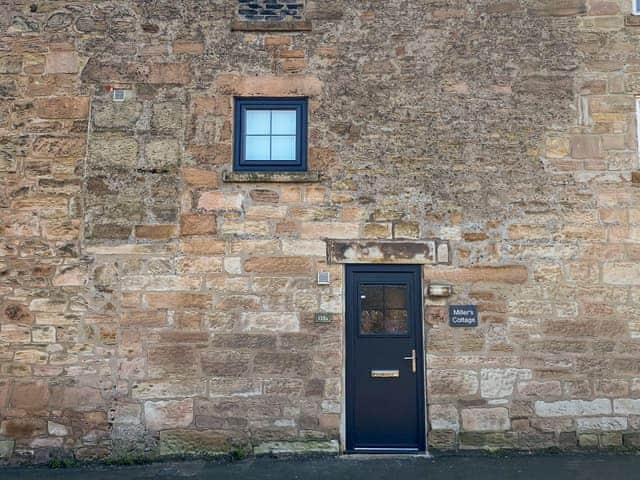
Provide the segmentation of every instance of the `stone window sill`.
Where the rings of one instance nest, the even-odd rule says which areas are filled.
[[[625,16],[625,25],[627,26],[636,27],[640,27],[640,15],[638,14],[630,14]]]
[[[320,176],[318,171],[297,172],[276,172],[270,171],[262,172],[237,172],[225,171],[223,174],[223,182],[228,183],[316,183],[320,181]]]
[[[257,32],[287,32],[308,31],[312,31],[312,23],[308,21],[233,21],[231,25],[231,31]]]

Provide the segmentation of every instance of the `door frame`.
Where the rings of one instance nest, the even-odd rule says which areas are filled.
[[[358,264],[345,264],[344,273],[344,338],[344,380],[343,413],[343,453],[348,454],[367,454],[371,453],[380,454],[390,453],[425,454],[427,450],[427,438],[426,411],[427,399],[426,395],[424,319],[423,265],[419,264]],[[407,449],[382,448],[378,449],[351,449],[352,431],[352,422],[355,405],[350,402],[353,387],[347,375],[347,365],[351,362],[351,358],[354,353],[353,339],[348,332],[349,327],[348,320],[355,317],[357,306],[350,302],[348,292],[352,283],[354,273],[384,273],[389,272],[408,273],[415,276],[416,291],[413,299],[409,299],[413,304],[417,317],[414,324],[416,344],[417,365],[416,378],[417,376],[418,434],[419,442],[417,450]]]

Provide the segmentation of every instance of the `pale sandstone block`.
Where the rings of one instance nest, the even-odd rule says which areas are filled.
[[[612,413],[611,400],[602,398],[590,401],[586,400],[566,400],[553,402],[535,401],[535,411],[538,416],[543,417],[553,417],[572,416],[576,417],[594,415],[609,415]]]
[[[507,408],[501,407],[494,408],[476,408],[464,409],[461,411],[462,421],[462,428],[466,431],[484,432],[495,431],[505,431],[510,429],[510,422]]]
[[[149,430],[156,431],[173,428],[184,428],[190,426],[193,421],[194,414],[193,403],[193,399],[186,399],[182,400],[171,400],[154,402],[150,401],[145,402],[144,407],[145,424]]]

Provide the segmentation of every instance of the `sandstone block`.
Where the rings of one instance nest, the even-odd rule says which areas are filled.
[[[78,57],[76,53],[72,51],[54,51],[47,54],[45,70],[47,74],[74,73],[78,73]]]
[[[152,128],[160,131],[167,130],[181,130],[183,127],[184,110],[182,104],[175,102],[163,102],[159,103],[153,103],[151,123]]]
[[[452,395],[461,397],[475,395],[478,391],[479,384],[477,375],[474,371],[444,369],[440,370],[431,369],[427,374],[428,390],[432,395]]]
[[[425,270],[425,279],[455,282],[467,282],[474,283],[479,282],[517,284],[525,283],[528,279],[528,271],[526,265],[508,265],[504,266],[487,266],[446,268]]]
[[[94,388],[86,387],[62,386],[51,386],[49,390],[50,392],[50,401],[49,406],[55,408],[68,408],[80,411],[89,411],[94,410],[104,404],[100,391]]]
[[[201,359],[202,371],[207,375],[219,377],[238,377],[244,375],[249,370],[251,355],[244,353],[231,351],[229,352],[206,352],[201,355]]]
[[[14,447],[14,440],[0,440],[0,459],[8,459],[12,456]]]
[[[160,455],[166,456],[179,455],[212,456],[227,454],[232,448],[232,444],[227,436],[224,432],[215,431],[189,430],[168,430],[160,433]]]
[[[144,413],[145,423],[148,429],[154,431],[176,428],[185,428],[191,425],[194,417],[193,402],[192,398],[182,400],[148,401],[144,403]]]
[[[571,416],[575,417],[595,415],[611,415],[612,411],[611,400],[602,398],[590,401],[586,400],[566,400],[553,402],[535,401],[535,410],[537,416],[544,417],[554,417]]]
[[[258,379],[244,378],[214,377],[209,379],[209,398],[215,398],[238,397],[247,397],[262,395],[262,381]]]
[[[89,151],[87,159],[88,164],[93,168],[102,169],[116,168],[133,169],[137,165],[138,146],[136,141],[133,137],[119,136],[93,136],[89,144]]]
[[[613,402],[614,413],[617,415],[640,415],[640,399],[615,399]]]
[[[41,435],[46,434],[47,429],[45,420],[38,418],[15,418],[3,420],[0,425],[0,434],[11,439],[16,439],[16,440],[32,438]]]
[[[595,417],[591,418],[580,418],[576,419],[578,432],[598,432],[617,431],[626,430],[628,426],[627,418],[623,417]]]
[[[154,345],[148,349],[147,358],[148,356],[148,367],[149,375],[153,378],[159,378],[169,374],[184,375],[182,376],[192,375],[196,372],[197,366],[197,358],[195,348],[190,345]]]
[[[307,75],[290,75],[278,77],[274,76],[242,76],[234,74],[219,74],[216,80],[216,84],[219,90],[225,94],[231,94],[239,96],[258,96],[262,95],[267,96],[281,97],[286,96],[314,96],[322,94],[323,84],[319,79],[315,77]]]
[[[304,377],[310,375],[312,365],[310,356],[305,353],[275,352],[260,351],[256,354],[254,362],[254,370],[257,374],[280,375],[296,377]]]
[[[241,318],[242,328],[243,332],[254,333],[285,332],[297,332],[300,328],[300,324],[298,314],[294,313],[276,312],[247,312],[242,314]]]
[[[135,225],[134,233],[137,239],[163,240],[171,238],[175,236],[177,230],[176,225],[168,224],[163,225]]]
[[[108,100],[106,101],[97,101],[92,104],[92,118],[94,127],[99,130],[116,129],[133,129],[136,125],[142,113],[142,103],[133,101],[115,102]]]
[[[217,220],[215,215],[203,215],[185,214],[180,217],[180,231],[182,236],[189,236],[200,235],[215,234],[217,230]]]
[[[36,410],[44,408],[47,406],[49,397],[48,385],[43,382],[18,382],[14,384],[11,399],[11,405],[15,408],[22,408],[30,410]]]
[[[313,273],[313,263],[311,259],[307,257],[256,257],[245,260],[244,265],[244,270],[251,273],[277,275],[307,275]]]
[[[39,98],[34,101],[35,110],[37,115],[41,118],[48,119],[83,119],[88,117],[89,101],[88,97],[76,96],[74,97],[55,97]]]
[[[532,370],[508,368],[506,369],[482,369],[480,375],[480,384],[481,396],[484,398],[497,398],[510,397],[513,393],[516,382],[526,380],[532,379]]]
[[[163,380],[138,382],[133,384],[131,390],[133,399],[152,399],[179,398],[200,396],[204,395],[205,389],[205,381],[185,379],[178,380],[170,381]]]
[[[185,183],[197,187],[218,187],[220,184],[220,177],[218,173],[213,171],[190,167],[183,169],[183,176]]]
[[[510,426],[509,414],[507,409],[503,407],[497,407],[495,408],[474,408],[464,409],[461,411],[462,423],[462,427],[465,431],[476,432],[481,432],[504,431],[509,430]]]
[[[81,157],[84,155],[86,140],[81,137],[47,137],[43,136],[36,139],[32,148],[32,156],[35,158],[50,158],[73,157]]]
[[[216,191],[214,192],[206,192],[201,195],[198,204],[198,208],[209,211],[224,209],[234,209],[238,210],[242,209],[243,196],[238,193],[229,193]]]
[[[618,262],[614,263],[603,263],[603,281],[608,284],[615,285],[640,285],[640,263],[629,263]]]
[[[67,436],[69,433],[69,429],[65,426],[61,424],[51,421],[47,421],[47,430],[49,435],[56,436]]]
[[[146,168],[154,170],[162,170],[175,168],[179,165],[181,157],[180,144],[176,139],[155,139],[150,141],[145,145],[144,164]]]
[[[435,404],[428,407],[430,421],[432,430],[442,430],[459,431],[460,428],[458,411],[455,405],[439,405]]]

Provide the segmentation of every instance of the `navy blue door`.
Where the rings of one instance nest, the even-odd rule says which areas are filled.
[[[417,452],[425,449],[422,319],[422,287],[420,266],[410,265],[348,265],[346,272],[346,366],[347,452]]]

